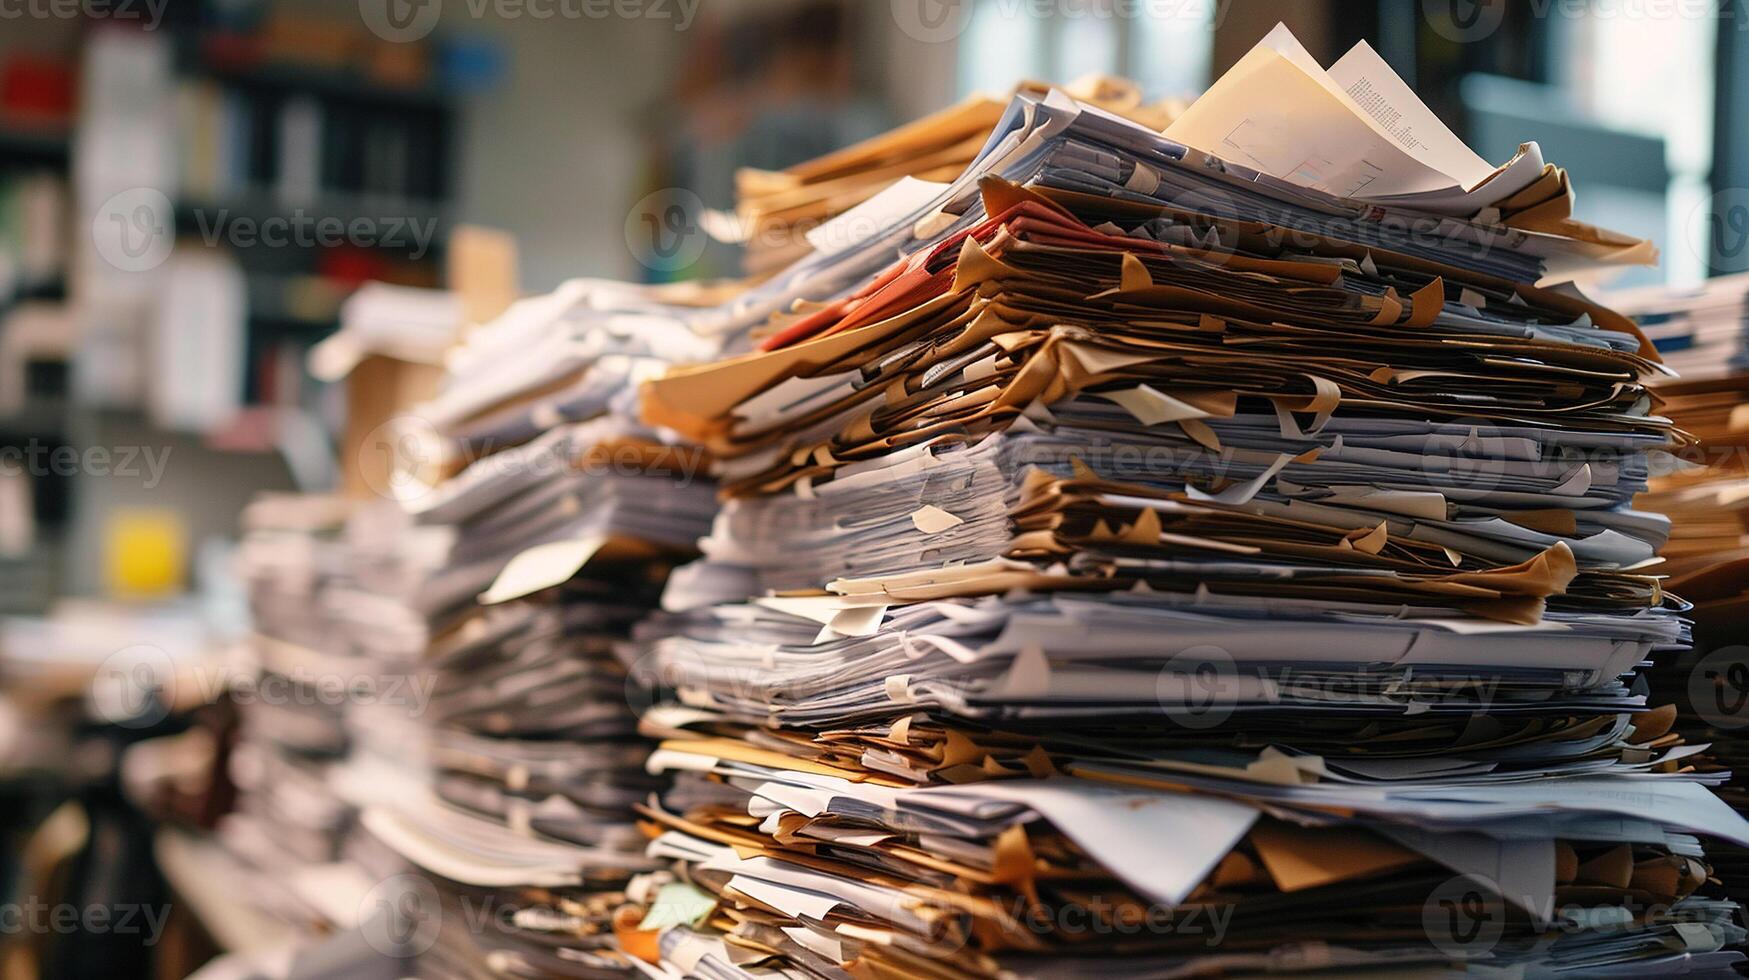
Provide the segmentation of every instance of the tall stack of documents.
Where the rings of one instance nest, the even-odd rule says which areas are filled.
[[[249,587],[254,665],[231,695],[241,705],[243,739],[231,768],[242,790],[238,813],[227,818],[221,837],[272,874],[262,893],[286,892],[318,910],[329,927],[352,928],[369,909],[372,883],[402,866],[359,826],[361,812],[379,802],[423,794],[430,780],[422,718],[432,697],[433,678],[421,663],[432,636],[432,622],[414,596],[446,559],[448,543],[442,531],[416,527],[396,501],[386,500],[385,422],[424,389],[461,317],[459,298],[448,292],[368,283],[348,299],[341,328],[309,355],[309,372],[323,382],[348,382],[347,423],[341,460],[346,494],[266,494],[246,509],[238,566]],[[291,452],[295,470],[321,478],[309,456]]]
[[[709,357],[716,347],[679,320],[663,294],[619,284],[579,281],[513,305],[498,318],[473,330],[449,356],[440,393],[397,420],[390,438],[400,462],[389,482],[408,527],[387,534],[389,554],[421,534],[430,541],[393,591],[397,603],[415,613],[420,653],[435,682],[424,714],[433,774],[430,794],[376,801],[362,819],[375,838],[430,877],[432,891],[411,890],[401,908],[410,919],[384,929],[407,937],[433,975],[592,975],[633,970],[614,940],[615,915],[635,874],[658,870],[634,824],[632,805],[662,785],[644,766],[652,745],[638,736],[626,674],[615,648],[655,605],[670,564],[692,555],[717,506],[700,451],[666,441],[627,410],[638,380],[661,374],[673,356]]]
[[[342,498],[318,495],[266,494],[245,509],[237,567],[247,586],[253,632],[249,641],[250,669],[230,685],[239,709],[239,737],[228,758],[229,773],[238,790],[236,809],[219,824],[219,838],[251,875],[250,901],[310,932],[349,922],[368,882],[346,857],[356,825],[359,804],[346,793],[344,776],[358,747],[356,737],[376,726],[361,726],[351,716],[378,701],[387,687],[376,663],[357,652],[332,598],[350,578],[346,526],[356,506]]]
[[[347,703],[345,718],[350,751],[345,764],[330,779],[347,801],[360,810],[384,799],[399,799],[424,791],[431,779],[431,761],[425,749],[425,723],[438,681],[425,661],[436,627],[422,606],[410,599],[442,564],[449,541],[440,530],[415,526],[395,502],[379,499],[354,502],[343,536],[342,573],[324,593],[321,614],[338,625],[342,651],[354,659],[361,693]]]
[[[632,675],[666,694],[641,715],[673,788],[643,805],[650,857],[671,861],[680,888],[658,892],[632,941],[691,976],[1177,975],[1456,966],[1591,976],[1719,971],[1742,961],[1737,905],[1718,896],[1701,839],[1749,844],[1749,825],[1710,791],[1726,774],[1684,763],[1706,749],[1671,733],[1676,711],[1648,703],[1640,667],[1687,644],[1683,607],[1651,570],[1668,523],[1632,505],[1647,484],[1650,454],[1687,443],[1646,392],[1658,355],[1632,321],[1566,284],[1568,273],[1652,258],[1648,244],[1573,221],[1567,176],[1526,143],[1506,166],[1490,167],[1453,137],[1364,44],[1325,71],[1279,28],[1161,134],[1060,94],[1018,93],[970,166],[948,184],[902,183],[851,211],[870,232],[820,250],[738,300],[739,334],[759,349],[646,383],[642,419],[708,449],[726,501],[696,562],[671,577]]]

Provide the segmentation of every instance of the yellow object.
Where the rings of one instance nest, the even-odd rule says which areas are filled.
[[[110,594],[118,598],[157,598],[183,591],[187,549],[187,529],[179,515],[170,510],[134,508],[117,511],[109,520],[104,541],[105,583]]]

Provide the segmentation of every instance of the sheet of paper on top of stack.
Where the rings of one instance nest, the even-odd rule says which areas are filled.
[[[1646,392],[1658,355],[1630,319],[1583,296],[1564,276],[1604,263],[1650,261],[1650,245],[1573,221],[1568,178],[1530,143],[1497,169],[1461,146],[1364,44],[1325,72],[1279,27],[1161,135],[1060,95],[1018,94],[967,171],[943,186],[900,186],[864,205],[881,230],[773,280],[828,281],[805,268],[880,266],[844,289],[808,292],[747,333],[760,349],[646,383],[642,417],[708,449],[726,500],[698,561],[672,575],[633,674],[669,695],[641,715],[674,788],[643,806],[650,851],[680,878],[641,925],[669,976],[1072,976],[1476,968],[1591,976],[1708,973],[1742,962],[1739,910],[1710,878],[1704,842],[1749,843],[1749,825],[1711,792],[1725,775],[1687,763],[1706,748],[1674,734],[1675,710],[1648,702],[1641,668],[1688,643],[1683,601],[1660,587],[1656,556],[1669,524],[1634,507],[1654,454],[1687,444]]]

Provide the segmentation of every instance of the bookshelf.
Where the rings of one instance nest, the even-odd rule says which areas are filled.
[[[224,245],[247,279],[248,317],[244,400],[247,405],[297,403],[285,389],[307,349],[336,327],[339,302],[361,281],[375,279],[414,285],[435,285],[449,229],[458,115],[454,96],[432,72],[400,70],[398,77],[382,78],[365,68],[369,60],[291,59],[244,33],[186,27],[176,34],[174,56],[179,120],[180,182],[173,199],[178,240]]]
[[[20,388],[0,398],[11,410],[0,413],[0,453],[5,453],[5,469],[1,471],[0,512],[0,613],[30,611],[46,603],[54,588],[55,542],[68,517],[66,477],[53,472],[38,472],[40,462],[70,443],[65,367],[32,353],[16,339],[0,333],[1,386]],[[0,110],[0,325],[8,322],[28,304],[62,304],[67,295],[66,226],[68,214],[67,187],[72,145],[66,127],[58,122],[15,118]]]
[[[236,512],[254,489],[289,489],[290,475],[277,446],[285,431],[320,431],[337,407],[303,369],[308,350],[338,327],[339,306],[361,282],[376,280],[418,286],[438,286],[453,220],[460,115],[458,98],[440,71],[436,45],[385,45],[365,33],[355,17],[309,14],[293,4],[262,4],[245,23],[213,3],[175,3],[160,29],[117,41],[114,30],[73,31],[55,58],[60,79],[77,81],[78,98],[64,100],[64,119],[14,117],[0,104],[0,190],[26,177],[51,177],[62,190],[58,273],[14,279],[0,294],[0,323],[27,304],[89,309],[89,299],[128,295],[128,274],[89,253],[96,205],[123,187],[159,188],[170,203],[176,255],[155,272],[145,296],[132,286],[142,321],[124,358],[144,366],[142,375],[173,391],[208,382],[215,351],[236,351],[238,389],[237,413],[212,412],[202,424],[164,422],[152,397],[82,380],[87,332],[68,329],[81,346],[31,357],[22,405],[0,406],[0,446],[96,447],[139,444],[175,447],[174,479],[153,487],[83,476],[30,478],[36,541],[31,555],[0,557],[0,579],[26,610],[59,593],[91,594],[107,516],[125,508],[165,507],[185,514],[191,543],[236,528]],[[242,301],[214,306],[239,328],[214,347],[200,331],[213,291],[170,276],[189,253],[230,270],[214,281]],[[173,348],[199,357],[153,355],[167,324],[195,326]],[[194,300],[178,315],[165,315],[164,306],[180,295]],[[150,85],[135,86],[128,75],[150,62]],[[109,183],[88,184],[94,166]],[[141,113],[164,111],[146,127]],[[302,42],[321,35],[334,44]]]

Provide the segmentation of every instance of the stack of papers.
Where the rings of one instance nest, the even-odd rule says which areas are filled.
[[[1745,669],[1744,624],[1749,621],[1749,429],[1742,409],[1749,400],[1749,374],[1739,373],[1710,379],[1674,381],[1657,386],[1662,411],[1697,437],[1700,443],[1669,464],[1641,503],[1668,512],[1673,523],[1663,586],[1692,603],[1694,648],[1659,662],[1648,674],[1654,701],[1681,705],[1683,712],[1678,729],[1685,741],[1712,746],[1693,765],[1731,776],[1719,795],[1740,812],[1749,817],[1749,748],[1740,734],[1749,723],[1749,669]],[[1749,900],[1749,849],[1731,848],[1710,852],[1717,874],[1727,883],[1729,896],[1740,902]]]
[[[1744,623],[1749,620],[1749,408],[1749,340],[1743,328],[1749,320],[1749,275],[1717,278],[1695,288],[1633,290],[1611,298],[1635,311],[1670,364],[1680,366],[1683,378],[1663,380],[1654,387],[1660,411],[1697,440],[1659,469],[1640,505],[1666,513],[1672,522],[1665,553],[1664,586],[1693,604],[1694,649],[1659,663],[1650,674],[1653,697],[1683,706],[1679,729],[1686,740],[1713,745],[1695,764],[1732,772],[1732,780],[1719,793],[1740,812],[1749,813],[1749,788],[1743,780],[1749,761],[1739,734],[1749,722],[1749,675],[1743,668]],[[1715,849],[1712,858],[1734,899],[1749,899],[1749,851]]]
[[[1749,371],[1710,379],[1671,381],[1655,386],[1661,410],[1698,441],[1662,466],[1640,505],[1667,513],[1671,522],[1670,538],[1664,553],[1669,560],[1661,571],[1670,577],[1665,585],[1701,607],[1703,622],[1708,611],[1741,613],[1749,599],[1749,412],[1742,407],[1749,401]]]
[[[992,128],[1000,119],[1009,100],[976,92],[957,104],[870,139],[779,172],[744,168],[736,173],[737,206],[734,218],[706,225],[718,237],[746,245],[744,266],[748,275],[768,274],[807,254],[812,248],[806,234],[857,206],[903,177],[923,181],[948,181],[959,175],[975,156]],[[1177,107],[1170,103],[1144,104],[1138,86],[1126,80],[1092,75],[1065,89],[1074,98],[1129,118],[1153,130],[1163,129],[1175,116]],[[1037,83],[1022,83],[1016,90],[1043,96],[1050,87]]]
[[[349,792],[349,771],[372,766],[371,746],[405,736],[411,700],[419,689],[404,666],[354,644],[340,598],[356,587],[347,526],[358,506],[337,496],[266,494],[246,507],[236,565],[247,591],[252,626],[245,661],[228,682],[240,716],[237,743],[228,755],[228,772],[238,791],[235,809],[219,821],[217,838],[253,884],[245,892],[251,904],[308,934],[350,924],[371,881],[350,858],[362,799]],[[417,746],[395,750],[396,761],[382,770],[407,775],[417,770]]]
[[[704,475],[704,455],[634,420],[629,408],[636,381],[661,374],[673,356],[709,357],[716,345],[685,327],[672,295],[613,283],[577,281],[547,295],[519,302],[450,352],[440,393],[398,420],[395,489],[399,519],[379,523],[380,567],[401,572],[378,577],[379,618],[410,625],[406,637],[433,683],[420,718],[432,768],[429,788],[371,802],[361,819],[374,840],[432,879],[431,891],[410,891],[409,921],[384,926],[414,937],[410,951],[440,975],[604,975],[634,971],[614,941],[615,915],[635,874],[659,871],[634,823],[632,805],[663,786],[644,766],[653,745],[638,735],[626,673],[615,652],[634,624],[655,608],[669,566],[692,556],[716,509],[715,488]]]
[[[1749,420],[1749,308],[1749,274],[1716,278],[1692,288],[1652,287],[1618,292],[1609,300],[1637,318],[1670,366],[1679,370],[1681,377],[1656,379],[1657,410],[1691,435],[1696,442],[1662,465],[1641,505],[1667,514],[1672,524],[1664,555],[1669,561],[1659,570],[1669,576],[1665,585],[1696,605],[1700,629],[1715,632],[1717,644],[1739,642],[1741,617],[1749,608]]]
[[[721,335],[758,349],[645,383],[641,417],[708,450],[726,499],[697,562],[674,573],[658,614],[640,624],[633,680],[667,695],[641,717],[674,788],[644,804],[651,857],[675,863],[627,948],[687,976],[1174,975],[1459,966],[1586,975],[1710,972],[1741,961],[1737,907],[1712,887],[1702,840],[1749,843],[1749,824],[1710,792],[1727,774],[1686,762],[1706,750],[1674,733],[1675,709],[1648,702],[1641,667],[1687,645],[1688,625],[1653,571],[1669,522],[1634,507],[1656,450],[1680,449],[1689,438],[1652,408],[1657,352],[1631,321],[1564,282],[1567,273],[1651,258],[1646,243],[1572,222],[1567,178],[1530,144],[1500,169],[1477,161],[1363,44],[1327,73],[1279,29],[1162,134],[1058,94],[1018,94],[970,167],[928,198],[914,186],[858,210],[889,216],[876,232],[817,252],[724,308]]]
[[[1711,380],[1749,371],[1749,332],[1744,329],[1749,320],[1749,273],[1711,279],[1698,286],[1677,288],[1654,286],[1615,291],[1608,296],[1609,304],[1635,319],[1658,349],[1666,364],[1684,379],[1692,381]]]
[[[308,364],[313,376],[328,383],[340,380],[370,354],[386,356],[413,363],[435,363],[449,345],[462,314],[460,299],[452,292],[367,281],[341,305],[341,329],[313,347]]]

